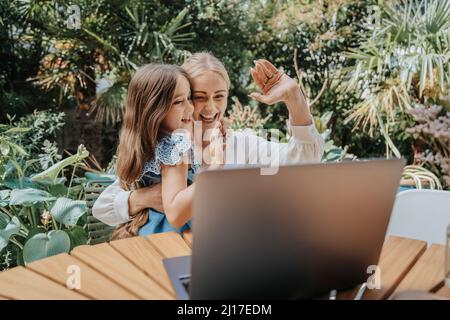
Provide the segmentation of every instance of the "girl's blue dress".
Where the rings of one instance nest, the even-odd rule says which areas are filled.
[[[178,163],[184,154],[188,154],[190,156],[191,164],[188,174],[188,186],[193,182],[194,176],[200,167],[199,163],[194,163],[194,155],[191,141],[189,137],[182,134],[176,133],[169,136],[164,137],[158,141],[155,151],[155,157],[146,163],[142,174],[140,180],[141,185],[144,187],[159,183],[161,182],[161,173],[160,175],[161,164],[168,165],[174,165]],[[144,236],[151,234],[170,231],[176,231],[180,233],[191,228],[191,221],[189,221],[182,227],[178,229],[173,227],[169,222],[165,214],[154,209],[149,209],[149,215],[148,222],[139,229],[139,235]]]

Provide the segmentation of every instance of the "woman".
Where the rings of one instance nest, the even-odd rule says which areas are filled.
[[[266,159],[269,151],[279,159],[279,164],[288,164],[320,161],[323,154],[323,139],[316,130],[309,107],[296,81],[285,74],[276,72],[264,61],[257,61],[256,68],[252,70],[252,75],[257,84],[262,89],[263,94],[253,93],[249,96],[259,101],[271,105],[282,101],[288,109],[289,113],[291,137],[288,143],[274,143],[257,136],[248,130],[241,132],[233,132],[227,136],[225,147],[226,156],[225,160],[227,164],[240,163],[263,164],[272,163],[272,159]],[[194,108],[193,116],[195,121],[201,121],[202,131],[206,133],[211,131],[222,119],[227,106],[227,100],[230,87],[229,77],[222,63],[212,55],[205,52],[193,54],[181,67],[189,74],[193,88],[192,97]],[[93,215],[101,221],[112,226],[127,222],[144,209],[152,208],[163,213],[160,183],[154,186],[127,191],[121,188],[120,181],[116,180],[113,184],[106,189],[97,200],[93,208]],[[208,148],[209,137],[203,137],[203,148]]]

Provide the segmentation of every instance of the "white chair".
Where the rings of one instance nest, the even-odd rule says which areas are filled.
[[[446,244],[447,234],[447,225],[450,224],[450,191],[425,190],[411,190],[400,192],[397,195],[387,232],[387,237],[393,235],[427,241],[429,245],[433,243],[442,244]]]

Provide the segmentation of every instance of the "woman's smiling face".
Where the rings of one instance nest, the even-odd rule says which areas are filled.
[[[217,122],[221,119],[227,107],[228,87],[226,82],[221,75],[213,71],[208,71],[192,79],[193,89],[193,96],[194,112],[193,116],[195,121],[202,121],[202,131],[213,128]]]

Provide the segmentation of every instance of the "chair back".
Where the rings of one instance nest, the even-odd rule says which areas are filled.
[[[445,244],[447,237],[447,225],[450,224],[450,192],[438,190],[423,190],[411,190],[400,192],[397,195],[387,232],[387,236],[393,235],[427,241],[429,245],[432,243]]]
[[[116,227],[105,224],[99,220],[94,217],[92,213],[92,209],[95,202],[99,196],[112,182],[107,182],[103,180],[94,180],[86,183],[85,188],[85,199],[88,207],[87,218],[88,240],[88,244],[92,245],[107,242],[111,239],[112,233]]]

